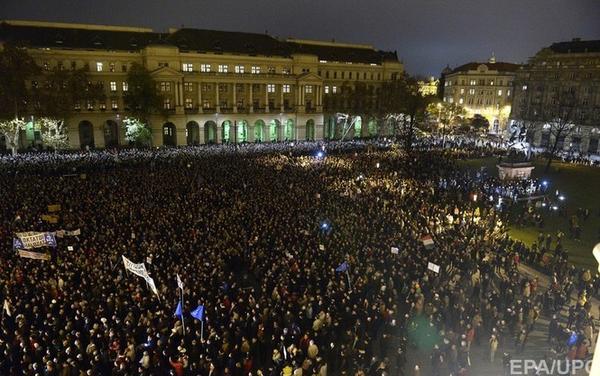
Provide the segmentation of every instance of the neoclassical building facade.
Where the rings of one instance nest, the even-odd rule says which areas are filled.
[[[511,120],[517,122],[529,121],[533,123],[543,121],[541,115],[559,105],[560,97],[568,93],[572,96],[573,106],[570,118],[571,130],[563,133],[558,138],[557,146],[558,150],[577,152],[587,154],[600,154],[600,40],[588,41],[575,39],[569,42],[559,42],[542,49],[516,72],[514,101],[512,109]],[[555,139],[548,124],[534,127],[536,131],[527,133],[528,140],[537,146],[548,147],[554,144]]]
[[[3,21],[0,25],[0,41],[19,44],[25,47],[43,71],[86,68],[91,82],[103,87],[107,100],[76,104],[67,120],[71,148],[78,148],[87,146],[99,148],[125,144],[122,121],[129,114],[122,97],[128,89],[127,73],[133,63],[143,64],[150,72],[160,92],[167,115],[152,115],[149,119],[154,147],[216,143],[266,142],[289,140],[314,140],[340,137],[342,130],[335,120],[335,113],[344,109],[335,99],[345,90],[351,90],[358,85],[367,89],[370,105],[376,106],[378,89],[385,81],[400,78],[404,68],[395,52],[381,51],[367,45],[293,39],[281,40],[265,34],[258,34],[182,28],[160,33],[144,28],[22,21]],[[374,129],[357,122],[348,137],[365,137],[377,133]],[[37,143],[35,131],[24,142]],[[44,82],[30,82],[38,86]]]
[[[473,62],[465,64],[453,69],[444,71],[443,101],[460,105],[465,109],[468,118],[478,114],[486,118],[490,124],[489,133],[501,134],[506,128],[511,111],[513,84],[515,72],[520,65],[509,63],[499,62],[493,57],[486,63]]]

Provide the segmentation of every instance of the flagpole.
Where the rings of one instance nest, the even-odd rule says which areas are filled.
[[[201,343],[205,342],[204,341],[203,339],[204,327],[204,323],[202,319],[201,324]]]
[[[352,289],[352,286],[348,270],[348,269],[347,267],[346,271],[348,282],[350,290]]]

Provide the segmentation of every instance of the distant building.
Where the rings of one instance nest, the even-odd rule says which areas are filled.
[[[513,83],[519,65],[505,62],[497,62],[493,55],[487,63],[472,62],[462,65],[444,73],[443,101],[460,105],[466,110],[468,118],[478,114],[486,118],[490,123],[489,133],[501,134],[506,127],[511,110]]]
[[[72,147],[101,147],[126,144],[120,123],[128,113],[122,95],[128,90],[127,73],[133,63],[142,64],[150,71],[163,98],[163,107],[168,113],[167,119],[160,115],[149,117],[154,146],[214,143],[267,142],[273,141],[339,138],[341,131],[335,120],[335,113],[348,107],[347,95],[358,87],[365,93],[362,99],[365,114],[378,104],[378,94],[383,83],[402,77],[404,69],[395,52],[380,51],[368,45],[289,39],[283,40],[262,34],[181,28],[159,33],[144,28],[24,21],[2,21],[0,25],[0,45],[7,42],[23,44],[42,70],[87,68],[91,82],[105,89],[106,101],[78,103],[66,120],[69,130],[69,139]],[[356,122],[347,137],[367,137],[378,134],[378,128],[366,119]],[[43,74],[28,84],[43,85],[46,81]],[[40,142],[32,128],[25,139]]]
[[[419,91],[420,92],[422,96],[435,95],[437,95],[438,92],[439,80],[432,76],[433,77],[430,77],[428,81],[418,81]]]
[[[534,121],[540,118],[540,114],[556,106],[561,94],[567,92],[574,98],[574,103],[572,115],[573,132],[567,137],[560,137],[557,146],[560,150],[587,153],[599,153],[600,125],[600,40],[588,41],[576,39],[569,42],[559,42],[542,49],[517,71],[511,121]],[[554,141],[547,125],[541,125],[536,132],[527,135],[529,141],[539,146],[546,147],[553,145]]]

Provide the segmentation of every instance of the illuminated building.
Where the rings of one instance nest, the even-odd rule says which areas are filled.
[[[543,121],[541,114],[559,104],[560,96],[566,93],[572,94],[573,102],[572,114],[568,120],[573,124],[570,134],[559,137],[557,145],[558,150],[588,153],[599,153],[600,125],[600,40],[588,41],[575,39],[569,42],[559,42],[541,50],[517,71],[513,109],[511,119],[518,122],[525,121]],[[555,140],[546,123],[542,125],[527,133],[528,140],[537,146],[547,147],[553,145]]]
[[[154,115],[148,119],[152,132],[153,145],[186,145],[190,144],[256,142],[334,138],[339,136],[339,130],[332,120],[335,113],[345,108],[346,102],[335,100],[359,85],[365,88],[369,99],[366,106],[375,106],[380,86],[385,82],[402,76],[403,67],[395,52],[380,51],[371,46],[330,42],[289,39],[284,40],[261,34],[181,28],[161,34],[145,28],[21,21],[5,21],[0,24],[0,41],[24,45],[43,71],[86,68],[91,82],[104,88],[106,100],[77,104],[67,119],[71,147],[103,147],[125,143],[121,122],[128,114],[122,95],[128,90],[127,73],[133,62],[147,67],[157,84],[168,116]],[[365,137],[373,134],[373,127],[364,126],[359,122],[351,133],[350,137]],[[28,84],[43,85],[45,78],[41,76]]]
[[[520,65],[509,63],[497,62],[493,55],[488,62],[484,63],[473,62],[465,64],[444,73],[443,101],[457,104],[463,107],[470,118],[478,114],[486,118],[490,124],[489,133],[501,134],[506,127],[510,113],[515,72]]]
[[[438,91],[438,87],[440,82],[439,80],[434,78],[435,77],[430,77],[428,81],[418,81],[419,91],[420,92],[422,96],[435,95],[437,95]]]

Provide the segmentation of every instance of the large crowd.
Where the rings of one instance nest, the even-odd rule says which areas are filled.
[[[542,238],[537,252],[507,237],[507,214],[497,202],[508,193],[531,193],[544,188],[532,182],[510,188],[482,174],[458,169],[446,151],[432,150],[406,153],[385,143],[344,143],[200,148],[41,154],[5,158],[0,164],[0,302],[4,302],[0,330],[0,375],[8,375],[348,375],[414,375],[427,368],[435,375],[468,375],[473,346],[489,348],[489,361],[497,364],[509,348],[522,352],[541,315],[553,317],[548,334],[549,345],[571,358],[585,358],[595,338],[591,300],[599,288],[597,275],[571,267],[548,239]],[[58,247],[38,249],[51,255],[48,261],[20,258],[12,246],[16,232],[72,230],[80,229],[80,235],[58,238]],[[518,271],[519,262],[538,262],[540,248],[558,255],[547,266],[555,282],[543,289]],[[122,255],[137,263],[144,262],[159,291],[157,297],[140,278],[123,268]],[[58,221],[43,221],[49,206],[59,204]],[[200,304],[207,310],[202,322],[189,315]],[[409,355],[415,348],[430,355],[426,362]],[[173,313],[182,296],[183,319]],[[571,306],[568,319],[561,320],[561,311]],[[184,291],[178,291],[177,274],[181,277]],[[580,297],[571,305],[570,294]]]

